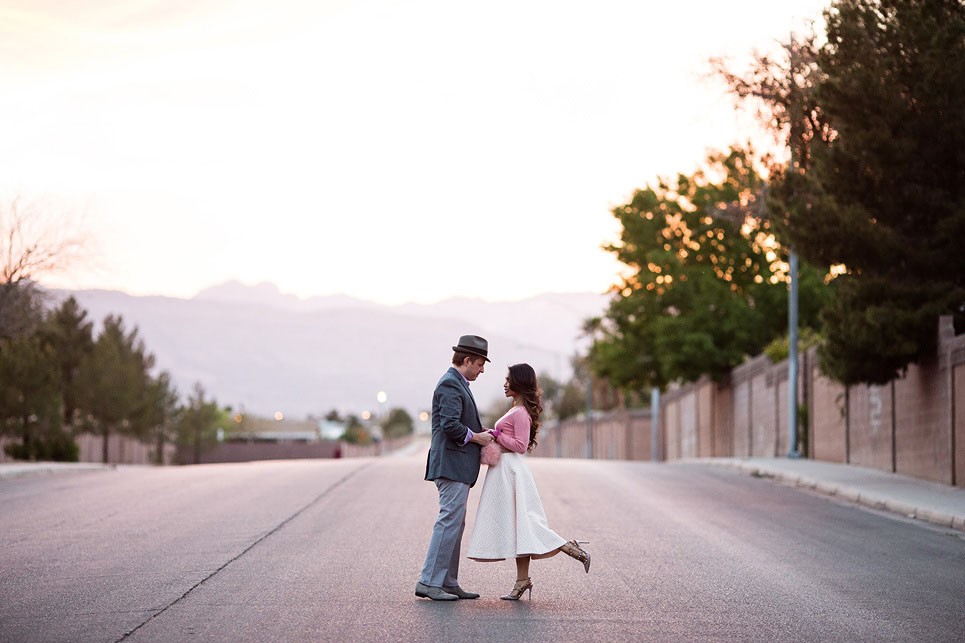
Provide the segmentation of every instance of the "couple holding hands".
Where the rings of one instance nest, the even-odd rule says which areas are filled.
[[[475,335],[464,335],[453,349],[452,365],[435,386],[432,404],[432,432],[425,479],[435,483],[439,493],[439,512],[434,525],[426,559],[415,593],[419,597],[443,601],[478,598],[479,594],[463,590],[458,583],[459,558],[469,491],[478,478],[481,447],[495,440],[501,448],[502,454],[497,464],[490,466],[483,485],[467,557],[479,561],[496,561],[514,557],[517,571],[515,586],[502,600],[517,600],[534,586],[529,575],[530,560],[548,558],[561,552],[579,561],[589,571],[590,555],[580,547],[580,541],[567,541],[549,528],[534,480],[524,456],[535,447],[542,409],[540,388],[533,368],[527,364],[517,364],[509,367],[504,387],[505,396],[513,398],[513,406],[489,431],[483,428],[469,384],[483,373],[488,357],[488,341]]]

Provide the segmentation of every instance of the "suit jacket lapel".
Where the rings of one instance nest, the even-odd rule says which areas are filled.
[[[465,379],[454,367],[450,367],[450,371],[452,371],[457,380],[462,386],[467,393],[472,404],[477,420],[481,427],[481,420],[479,417],[478,409],[476,405],[475,400],[468,383]]]

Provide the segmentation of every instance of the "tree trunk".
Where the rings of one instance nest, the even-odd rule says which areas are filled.
[[[24,449],[24,456],[25,454],[30,461],[37,460],[32,449],[31,441],[31,429],[28,415],[24,415],[22,418],[22,442]]]
[[[102,454],[102,459],[103,463],[107,464],[109,460],[109,442],[110,432],[109,428],[105,427],[103,431]]]

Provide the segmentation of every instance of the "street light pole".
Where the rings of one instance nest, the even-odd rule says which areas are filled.
[[[659,433],[660,411],[660,389],[656,386],[651,389],[651,459],[654,463],[659,461]]]
[[[798,438],[798,312],[798,286],[799,274],[798,255],[792,244],[789,248],[789,271],[788,334],[789,349],[788,356],[788,458],[797,458],[801,456],[797,448]],[[797,158],[797,143],[801,138],[800,123],[796,119],[797,109],[798,89],[792,84],[790,96],[791,106],[790,112],[791,118],[789,136],[789,172],[798,172],[797,163],[802,160]],[[794,35],[792,31],[790,38],[790,67],[792,78],[800,71]]]
[[[798,314],[798,257],[792,246],[789,253],[790,275],[790,287],[788,307],[788,340],[789,344],[788,363],[788,425],[789,445],[788,458],[796,458],[801,456],[797,448],[798,438]]]
[[[586,443],[585,450],[587,459],[592,459],[593,455],[593,442],[592,435],[593,421],[592,417],[593,401],[593,380],[592,375],[588,375],[586,389]]]

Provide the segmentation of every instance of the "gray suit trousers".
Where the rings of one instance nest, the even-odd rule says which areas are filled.
[[[425,562],[419,582],[430,587],[450,587],[458,585],[458,573],[461,545],[465,524],[468,496],[470,488],[467,484],[443,478],[434,480],[439,492],[440,502],[440,510],[433,529]]]

